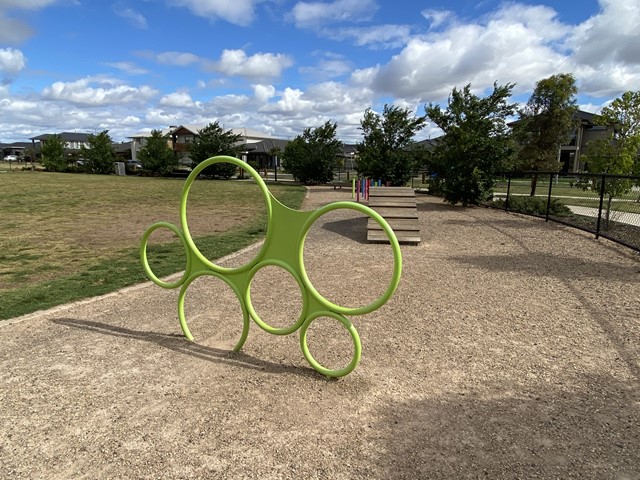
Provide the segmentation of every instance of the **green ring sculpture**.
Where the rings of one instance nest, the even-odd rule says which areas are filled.
[[[239,351],[247,340],[251,319],[266,332],[278,335],[287,335],[300,329],[300,346],[304,356],[313,369],[324,375],[331,377],[341,377],[350,373],[359,363],[361,355],[361,344],[357,331],[346,315],[354,316],[369,313],[379,308],[388,301],[398,286],[402,269],[402,257],[398,241],[391,227],[377,212],[361,204],[343,201],[331,203],[311,212],[305,212],[291,209],[283,205],[273,196],[260,176],[252,167],[237,158],[226,156],[216,156],[203,161],[191,173],[184,184],[180,204],[181,228],[167,222],[158,222],[151,225],[143,235],[140,247],[140,255],[144,271],[154,283],[164,288],[180,288],[178,299],[178,316],[184,336],[193,341],[185,316],[184,307],[185,296],[189,286],[195,279],[205,275],[219,278],[231,287],[239,301],[243,314],[243,328],[241,336],[233,350]],[[326,299],[315,289],[304,268],[304,243],[310,228],[320,216],[337,209],[352,209],[369,216],[378,223],[389,239],[393,253],[394,263],[392,277],[389,285],[382,295],[368,305],[356,308],[350,308],[336,305]],[[208,166],[222,162],[230,163],[245,170],[253,177],[263,194],[267,212],[267,233],[264,243],[255,257],[241,267],[229,268],[216,265],[204,256],[195,244],[188,227],[187,216],[187,202],[190,189],[197,176]],[[302,294],[302,310],[299,318],[290,326],[281,328],[273,327],[262,320],[253,307],[251,300],[251,283],[257,272],[266,266],[275,266],[285,269],[297,282]],[[314,359],[307,344],[307,331],[312,322],[321,317],[333,318],[342,324],[351,336],[354,347],[352,360],[342,368],[333,370],[325,367]],[[159,228],[166,228],[175,233],[184,245],[186,258],[186,268],[182,276],[174,282],[167,282],[158,278],[150,267],[147,256],[147,247],[150,235]]]

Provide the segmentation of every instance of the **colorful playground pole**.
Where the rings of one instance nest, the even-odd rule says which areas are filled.
[[[352,193],[351,198],[354,199],[355,197],[355,178],[353,178],[352,181]]]

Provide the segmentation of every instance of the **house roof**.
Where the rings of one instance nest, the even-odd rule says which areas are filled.
[[[272,135],[249,128],[243,127],[234,128],[226,129],[226,131],[231,131],[235,135],[240,135],[245,138],[271,139]],[[170,133],[173,133],[179,130],[184,129],[190,132],[195,135],[197,135],[201,129],[205,128],[206,125],[184,124],[171,128]]]
[[[64,141],[69,142],[86,142],[90,134],[88,133],[66,132],[57,133]],[[51,137],[56,134],[47,133],[35,137],[31,137],[30,140],[35,141],[43,141]]]
[[[0,143],[0,149],[22,149],[29,148],[33,147],[31,142],[14,142],[12,143]]]
[[[133,138],[131,139],[142,138],[146,138],[151,137],[151,131],[143,131],[145,132],[140,132],[134,135],[129,136],[126,138]],[[161,133],[166,136],[167,135],[177,127],[172,127],[170,128],[166,128],[161,130]]]
[[[593,119],[595,115],[594,113],[583,111],[578,109],[574,114],[574,118],[578,119],[583,123],[589,125],[593,123]],[[522,121],[518,119],[511,122],[507,123],[508,126],[516,125]]]
[[[243,146],[249,153],[259,153],[270,154],[270,151],[275,148],[279,148],[283,152],[290,140],[276,139],[269,139],[258,142],[248,143]]]

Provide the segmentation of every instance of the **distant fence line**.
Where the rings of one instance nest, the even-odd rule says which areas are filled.
[[[498,177],[492,197],[481,205],[535,216],[576,228],[595,234],[596,238],[603,237],[640,252],[640,177],[619,175],[579,173],[536,172],[507,172]],[[415,178],[419,183],[423,184],[423,179]],[[412,186],[418,183],[412,179]],[[535,182],[535,192],[531,191]]]

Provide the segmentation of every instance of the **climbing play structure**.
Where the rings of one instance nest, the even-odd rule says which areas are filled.
[[[233,157],[217,156],[200,163],[187,178],[180,198],[180,227],[168,222],[158,222],[151,225],[143,235],[140,248],[140,255],[145,272],[154,283],[164,288],[179,288],[178,305],[178,315],[182,331],[186,338],[193,341],[193,337],[188,327],[184,306],[187,290],[194,280],[205,275],[217,277],[230,286],[238,299],[243,313],[243,327],[241,335],[233,350],[239,351],[247,339],[251,320],[268,333],[276,335],[287,335],[299,330],[301,351],[308,362],[317,372],[330,377],[341,377],[350,373],[359,363],[361,355],[361,345],[358,333],[348,317],[367,314],[379,308],[388,301],[398,286],[402,269],[402,257],[398,241],[392,229],[380,214],[366,206],[355,202],[341,201],[328,204],[314,211],[303,212],[291,209],[280,203],[271,193],[258,173],[246,163]],[[304,263],[304,242],[311,227],[321,216],[336,209],[351,209],[366,215],[377,224],[387,237],[393,252],[393,271],[389,285],[379,297],[367,305],[354,308],[340,306],[329,301],[316,290],[307,275]],[[216,265],[202,254],[194,243],[187,222],[187,202],[191,186],[200,173],[208,166],[222,162],[231,163],[248,172],[253,178],[263,194],[267,213],[267,231],[265,240],[256,256],[249,262],[239,267],[229,268]],[[302,305],[300,316],[288,327],[274,327],[264,322],[256,312],[251,301],[251,283],[257,272],[266,266],[276,266],[284,269],[294,277],[301,291]],[[342,324],[353,340],[353,357],[347,365],[338,369],[331,369],[322,365],[312,356],[307,343],[307,332],[312,322],[322,317],[333,318]],[[147,258],[147,247],[151,233],[160,228],[165,228],[174,232],[184,245],[187,266],[181,277],[173,282],[164,281],[153,273]]]

